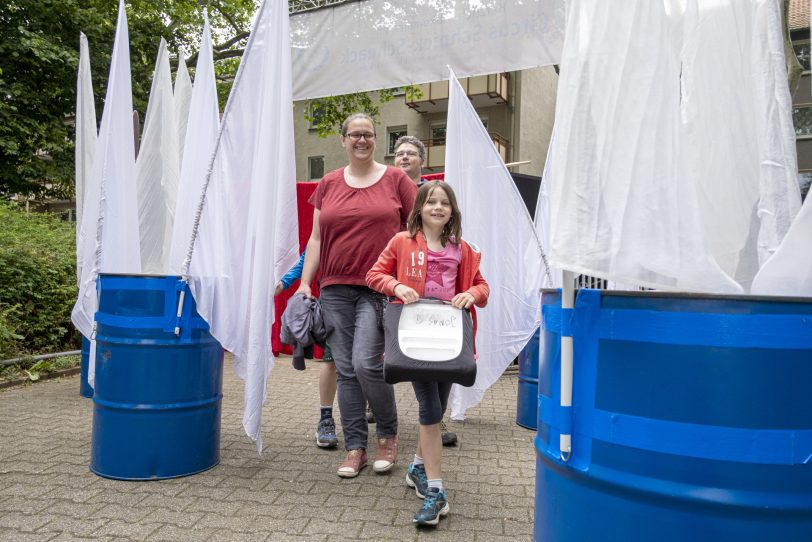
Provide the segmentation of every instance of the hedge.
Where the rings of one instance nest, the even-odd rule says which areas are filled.
[[[80,337],[71,323],[70,314],[77,295],[75,252],[75,223],[64,221],[49,213],[27,213],[12,203],[0,201],[0,323],[0,355],[3,359],[22,355],[55,352],[79,348]]]

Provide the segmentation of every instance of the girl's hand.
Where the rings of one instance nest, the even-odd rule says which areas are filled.
[[[394,289],[393,294],[405,304],[413,303],[419,300],[419,296],[417,292],[412,288],[402,284],[398,284]]]
[[[311,289],[309,284],[300,284],[299,288],[297,290],[294,295],[300,293],[304,294],[305,297],[309,299],[313,297]]]
[[[473,295],[467,292],[463,292],[454,296],[451,301],[451,305],[458,308],[464,309],[468,309],[473,304],[475,300]]]

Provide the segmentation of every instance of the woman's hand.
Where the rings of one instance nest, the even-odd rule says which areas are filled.
[[[302,283],[297,290],[294,295],[297,294],[302,293],[308,299],[313,297],[310,285],[308,284]]]
[[[454,296],[451,301],[451,305],[455,307],[463,309],[467,309],[471,307],[475,300],[473,295],[467,292],[463,292]]]
[[[419,300],[419,295],[414,289],[403,284],[398,284],[394,289],[393,294],[405,304],[413,303]]]

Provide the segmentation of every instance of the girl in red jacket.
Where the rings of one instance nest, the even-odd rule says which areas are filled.
[[[408,230],[397,234],[392,238],[366,277],[368,287],[389,296],[395,296],[405,304],[416,302],[420,297],[432,297],[449,301],[455,307],[473,310],[472,304],[484,308],[489,292],[488,284],[479,272],[481,256],[478,248],[461,239],[461,216],[453,190],[444,182],[434,181],[425,184],[419,189],[407,224]],[[440,425],[446,409],[451,387],[450,383],[428,382],[412,382],[419,405],[419,421],[418,444],[414,460],[408,467],[406,481],[424,501],[413,520],[419,525],[438,525],[440,517],[448,514],[450,508],[441,475],[442,446]]]

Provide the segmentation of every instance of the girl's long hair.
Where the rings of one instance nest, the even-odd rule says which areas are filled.
[[[418,189],[413,208],[407,220],[407,228],[409,233],[412,238],[416,237],[417,232],[423,230],[422,215],[422,209],[433,192],[438,188],[442,189],[448,197],[451,207],[451,217],[444,227],[441,234],[441,241],[444,247],[449,241],[455,244],[459,244],[461,239],[461,213],[459,209],[454,191],[447,183],[440,181],[431,181],[424,184]]]

